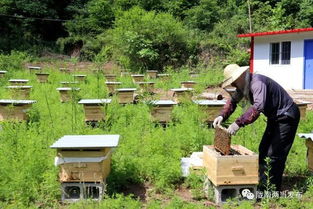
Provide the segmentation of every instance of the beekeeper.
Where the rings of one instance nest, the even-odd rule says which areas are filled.
[[[215,127],[228,119],[235,110],[239,101],[246,99],[252,105],[247,110],[228,127],[227,132],[232,135],[235,135],[238,130],[243,127],[254,122],[260,115],[262,112],[267,118],[267,125],[259,146],[259,174],[261,189],[266,180],[265,171],[265,158],[268,157],[271,159],[270,182],[275,185],[277,191],[281,190],[282,177],[285,166],[286,159],[294,140],[300,117],[299,109],[287,92],[276,82],[270,78],[263,75],[249,73],[249,66],[240,67],[236,64],[230,64],[224,68],[224,80],[222,84],[222,89],[231,86],[236,88],[236,92],[232,94],[230,99],[226,102],[220,115],[214,120],[213,125]]]

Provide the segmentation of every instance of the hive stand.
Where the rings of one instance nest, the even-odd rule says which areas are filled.
[[[307,162],[309,171],[313,174],[313,133],[306,133],[308,134],[303,133],[299,133],[298,136],[302,138],[305,138],[306,140],[305,145],[306,143],[307,151]]]
[[[6,88],[12,91],[12,98],[17,99],[29,99],[31,90],[32,88],[32,86],[7,86]]]
[[[29,72],[32,73],[38,71],[36,72],[41,71],[41,67],[37,66],[28,66]]]
[[[6,76],[4,75],[8,72],[6,71],[0,71],[0,78],[2,78]]]
[[[63,87],[61,88],[57,88],[56,90],[60,92],[60,100],[62,103],[71,101],[73,96],[75,96],[76,92],[77,92],[81,89],[79,88],[73,88],[67,87]]]
[[[62,194],[62,201],[75,201],[88,198],[95,199],[101,199],[104,192],[105,184],[111,168],[111,159],[112,149],[118,146],[120,135],[65,135],[56,141],[50,148],[57,149],[57,154],[55,160],[55,165],[59,167],[59,181],[61,182]]]
[[[145,72],[147,73],[147,74],[150,79],[156,79],[157,77],[157,75],[158,71],[154,70],[149,70]]]
[[[117,91],[117,95],[119,104],[129,104],[134,103],[134,93],[136,90],[136,88],[121,88],[116,90]]]
[[[171,100],[156,100],[148,102],[152,105],[151,114],[151,115],[154,121],[165,125],[170,122],[172,121],[172,111],[174,107],[177,103]]]
[[[119,88],[117,87],[123,83],[120,82],[105,82],[106,86],[107,86],[109,95],[113,95],[115,93],[117,88]]]
[[[226,201],[229,197],[238,197],[242,189],[249,189],[251,193],[255,194],[258,183],[258,155],[255,153],[240,145],[231,145],[232,151],[237,153],[230,155],[222,155],[214,149],[213,145],[204,145],[203,148],[203,163],[207,171],[207,176],[208,180],[212,183],[214,190],[216,202],[219,204]],[[205,189],[209,189],[206,186]]]
[[[49,73],[36,73],[37,79],[38,82],[41,83],[47,83],[48,81]]]
[[[79,104],[83,104],[84,108],[85,116],[85,122],[88,124],[92,124],[95,122],[97,122],[105,120],[105,113],[103,110],[103,106],[107,104],[111,103],[111,99],[83,99],[78,102]]]
[[[181,84],[181,88],[195,88],[193,87],[197,84],[196,83],[195,81],[182,81]]]
[[[204,112],[205,112],[206,117],[203,119],[205,123],[211,124],[214,120],[220,113],[226,103],[226,101],[224,100],[194,100],[193,102],[198,105],[200,109]]]
[[[117,76],[113,74],[108,74],[104,75],[104,76],[107,82],[116,82],[117,81],[116,78]]]
[[[31,105],[37,101],[34,100],[13,100],[1,99],[0,102],[0,121],[6,121],[15,120],[19,121],[28,120],[28,118],[27,111],[33,106]]]
[[[78,81],[79,82],[84,82],[85,81],[87,76],[85,75],[73,75],[74,79]]]
[[[154,93],[154,87],[155,83],[153,82],[138,82],[135,84],[138,84],[142,93],[146,92],[152,94]]]
[[[131,76],[133,80],[134,83],[141,82],[145,81],[144,80],[144,75],[142,74],[132,74]]]
[[[174,92],[173,98],[175,102],[176,101],[177,103],[181,103],[185,101],[189,101],[189,100],[191,101],[193,93],[193,89],[191,88],[175,88],[177,89],[172,89],[170,90]]]
[[[75,202],[80,200],[87,199],[96,200],[100,201],[103,198],[105,191],[106,186],[105,183],[74,183],[70,182],[68,183],[61,183],[61,188],[62,194],[61,198],[62,202],[67,203]]]
[[[10,79],[9,81],[10,85],[15,86],[21,86],[25,85],[30,81],[27,79]]]

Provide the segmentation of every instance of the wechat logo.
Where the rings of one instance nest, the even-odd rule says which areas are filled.
[[[243,198],[247,198],[249,200],[253,200],[255,196],[249,189],[243,189],[241,193],[241,194]]]

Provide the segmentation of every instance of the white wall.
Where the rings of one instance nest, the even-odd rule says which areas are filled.
[[[303,89],[304,63],[303,53],[304,51],[304,40],[309,39],[313,39],[313,32],[304,32],[302,33],[295,33],[276,35],[271,35],[265,36],[255,37],[254,54],[254,72],[262,74],[270,77],[287,89]],[[270,65],[270,42],[281,42],[285,41],[291,41],[291,57],[290,64],[286,65],[276,64],[278,65]]]

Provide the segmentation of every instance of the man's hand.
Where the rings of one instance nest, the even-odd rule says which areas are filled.
[[[219,116],[215,118],[213,122],[213,127],[216,128],[217,124],[219,127],[219,124],[220,126],[223,120],[223,117],[221,116]]]
[[[230,135],[235,135],[236,133],[240,128],[234,121],[228,128],[227,131]]]

